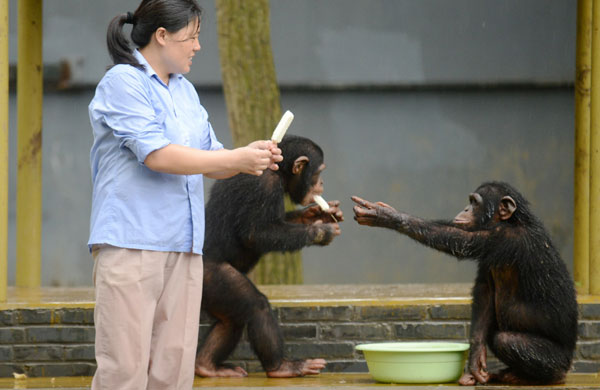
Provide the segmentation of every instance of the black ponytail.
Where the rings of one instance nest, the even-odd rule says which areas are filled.
[[[107,46],[114,65],[121,64],[127,64],[143,70],[144,66],[139,63],[133,54],[133,50],[129,41],[123,33],[123,25],[130,22],[133,26],[131,33],[131,40],[138,48],[143,48],[150,42],[152,35],[160,26],[171,32],[175,32],[188,25],[190,21],[196,19],[200,21],[202,10],[196,0],[143,0],[133,15],[129,12],[114,17],[109,24],[107,32]]]
[[[113,64],[128,64],[144,71],[144,66],[140,64],[133,54],[133,51],[128,40],[123,33],[123,25],[130,21],[130,13],[126,13],[114,17],[109,24],[107,32],[107,45],[109,53],[113,61]]]

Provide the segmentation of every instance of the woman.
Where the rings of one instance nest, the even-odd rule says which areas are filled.
[[[100,81],[89,109],[94,138],[91,154],[93,194],[89,245],[94,258],[96,349],[97,371],[93,378],[92,389],[192,389],[202,287],[202,248],[204,233],[203,175],[212,178],[226,178],[242,172],[259,176],[266,169],[277,169],[276,162],[282,161],[281,152],[271,141],[258,141],[242,148],[227,150],[218,142],[194,88],[182,75],[189,72],[193,57],[200,49],[198,38],[201,10],[195,0],[143,0],[135,12],[119,15],[110,22],[107,35],[108,50],[115,64]],[[132,23],[131,39],[138,49],[132,50],[123,33],[123,26]]]

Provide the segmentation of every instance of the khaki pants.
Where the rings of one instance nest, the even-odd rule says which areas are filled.
[[[92,382],[92,390],[189,390],[193,388],[194,364],[198,336],[203,272],[202,256],[190,253],[164,252],[126,249],[109,246],[100,246],[93,249],[94,265],[95,304],[94,318],[96,331],[95,342],[96,359],[98,367]]]

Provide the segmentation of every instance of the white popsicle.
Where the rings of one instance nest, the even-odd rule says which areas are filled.
[[[326,211],[330,209],[330,207],[327,202],[323,197],[319,195],[315,195],[313,198],[316,204],[324,211]],[[334,215],[332,214],[330,214],[333,219],[337,224],[338,222]]]
[[[319,195],[315,195],[314,197],[314,201],[319,205],[322,210],[326,211],[330,208],[328,204],[323,197]]]
[[[287,110],[283,115],[280,121],[276,127],[271,138],[271,140],[277,143],[281,142],[281,141],[294,118],[293,113]]]

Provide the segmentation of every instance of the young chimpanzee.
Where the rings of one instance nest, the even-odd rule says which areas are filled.
[[[195,372],[201,376],[244,376],[248,374],[241,368],[222,364],[237,345],[246,325],[249,341],[269,377],[292,377],[319,373],[326,363],[324,359],[293,360],[285,359],[282,334],[267,299],[245,275],[256,265],[262,254],[274,251],[294,251],[310,245],[328,245],[340,232],[339,225],[333,221],[343,221],[343,214],[339,208],[339,201],[329,202],[330,209],[324,212],[316,205],[285,213],[284,204],[284,194],[289,194],[293,203],[305,206],[314,202],[314,196],[323,193],[323,182],[320,175],[325,168],[322,149],[311,140],[302,137],[287,135],[278,146],[284,158],[277,171],[266,170],[261,177],[242,174],[214,183],[206,209],[206,232],[204,248],[204,280],[202,308],[217,320],[198,351]]]
[[[577,306],[574,286],[565,265],[541,223],[530,211],[528,202],[509,184],[498,182],[489,182],[483,184],[469,196],[469,205],[451,221],[426,221],[398,211],[382,202],[372,203],[353,196],[355,219],[359,224],[394,229],[428,246],[462,259],[469,258],[477,260],[478,269],[473,291],[472,315],[468,371],[458,380],[461,385],[473,385],[477,383],[498,382],[513,384],[556,384],[564,382],[566,374],[570,369],[577,336]],[[509,367],[494,374],[487,373],[486,343],[496,356]]]

